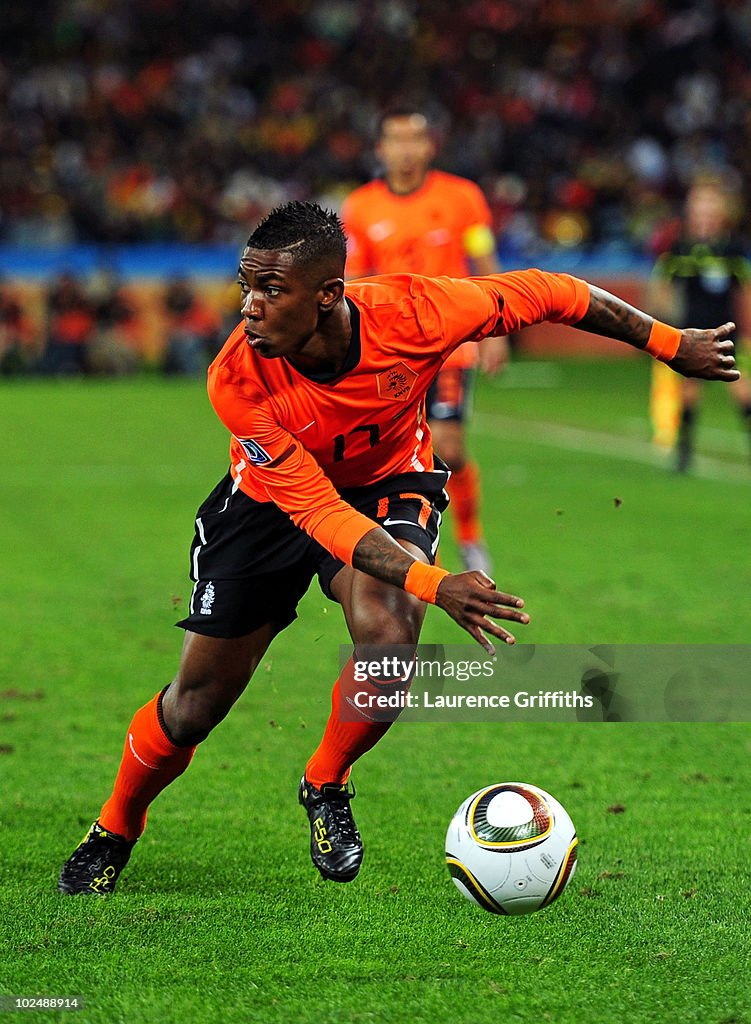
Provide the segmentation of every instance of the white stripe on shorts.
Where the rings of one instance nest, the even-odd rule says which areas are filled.
[[[198,558],[201,549],[206,543],[206,539],[203,524],[200,517],[195,520],[196,527],[201,543],[195,547],[193,558],[193,574],[196,581],[199,579]]]

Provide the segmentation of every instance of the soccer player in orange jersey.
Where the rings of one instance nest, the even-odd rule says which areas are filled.
[[[467,277],[472,272],[484,275],[499,272],[490,210],[479,186],[466,179],[430,168],[437,149],[425,115],[415,109],[405,108],[391,110],[381,118],[376,151],[385,176],[355,190],[345,201],[341,214],[348,240],[347,277],[351,279],[380,274],[404,272],[431,276]],[[478,344],[461,345],[448,356],[427,394],[426,409],[436,451],[452,471],[448,486],[455,533],[464,568],[491,572],[490,558],[482,536],[479,514],[480,493],[478,467],[467,455],[465,425],[470,406],[474,369],[477,364],[486,372],[495,373],[507,360],[508,349],[506,337],[491,337]]]
[[[291,203],[272,212],[251,235],[239,264],[243,317],[209,370],[209,392],[214,408],[231,433],[229,470],[199,509],[190,557],[194,586],[180,665],[175,679],[137,711],[129,727],[114,788],[88,834],[63,867],[58,885],[65,893],[110,893],[145,826],[149,803],[188,767],[195,749],[238,700],[274,637],[295,618],[297,604],[316,574],[325,593],[341,605],[358,656],[372,645],[417,644],[427,602],[440,607],[490,653],[493,639],[513,643],[508,626],[529,622],[521,598],[501,591],[478,569],[453,575],[433,564],[447,473],[433,458],[430,430],[425,420],[425,395],[445,359],[459,344],[513,331],[543,320],[573,324],[650,352],[684,374],[726,381],[737,380],[729,323],[713,330],[679,330],[657,322],[615,297],[573,277],[530,270],[461,280],[399,274],[344,287],[345,239],[338,217],[312,203]],[[341,882],[352,880],[360,868],[364,848],[352,814],[348,781],[352,764],[382,737],[391,724],[363,713],[342,715],[339,708],[356,692],[352,658],[334,685],[331,712],[322,740],[305,767],[298,796],[310,820],[312,861],[323,877]],[[377,693],[383,679],[368,681]]]

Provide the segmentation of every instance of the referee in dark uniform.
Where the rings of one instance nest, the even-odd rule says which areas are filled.
[[[744,292],[751,283],[751,264],[740,241],[731,234],[731,195],[721,182],[714,179],[696,181],[687,195],[684,231],[670,249],[659,257],[655,269],[658,286],[662,281],[670,292],[666,297],[680,323],[714,323],[733,318],[740,326],[741,338],[745,333],[749,314],[744,307]],[[676,469],[682,473],[689,469],[694,454],[694,433],[701,391],[701,381],[685,379],[682,383],[682,409],[676,449]],[[751,386],[742,378],[730,385],[731,395],[736,402],[751,444]]]

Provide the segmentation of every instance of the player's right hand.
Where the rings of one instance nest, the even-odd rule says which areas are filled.
[[[735,323],[729,322],[717,328],[710,330],[689,329],[683,330],[680,344],[677,353],[668,364],[672,369],[688,377],[731,382],[740,379],[740,372],[736,366],[733,341],[729,338],[735,327]]]
[[[520,597],[495,590],[494,582],[483,572],[474,570],[444,577],[438,587],[435,603],[444,610],[463,628],[491,655],[495,655],[495,648],[486,633],[508,644],[514,644],[517,640],[511,632],[491,620],[500,619],[526,624],[530,621],[529,615],[521,610],[525,603]]]

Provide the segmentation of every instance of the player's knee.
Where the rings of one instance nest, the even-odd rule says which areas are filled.
[[[168,690],[163,701],[163,709],[164,719],[173,742],[179,745],[195,745],[205,740],[215,726],[221,722],[230,710],[238,692],[242,691],[242,686],[224,686],[215,681],[204,685],[186,685],[179,677]]]
[[[433,421],[430,427],[433,431],[434,447],[440,457],[452,471],[458,471],[462,469],[466,461],[466,453],[464,439],[464,430],[460,421],[451,420],[447,421]]]
[[[443,460],[446,464],[451,472],[457,473],[464,469],[466,462],[466,458],[464,453],[454,453],[446,456],[442,456]]]
[[[419,607],[407,607],[398,614],[386,611],[376,615],[363,616],[357,626],[357,645],[365,644],[382,646],[415,644],[418,639],[423,616]]]
[[[440,456],[447,465],[451,471],[460,471],[464,466],[466,462],[466,455],[463,444],[457,439],[446,440],[441,446],[440,451]]]

